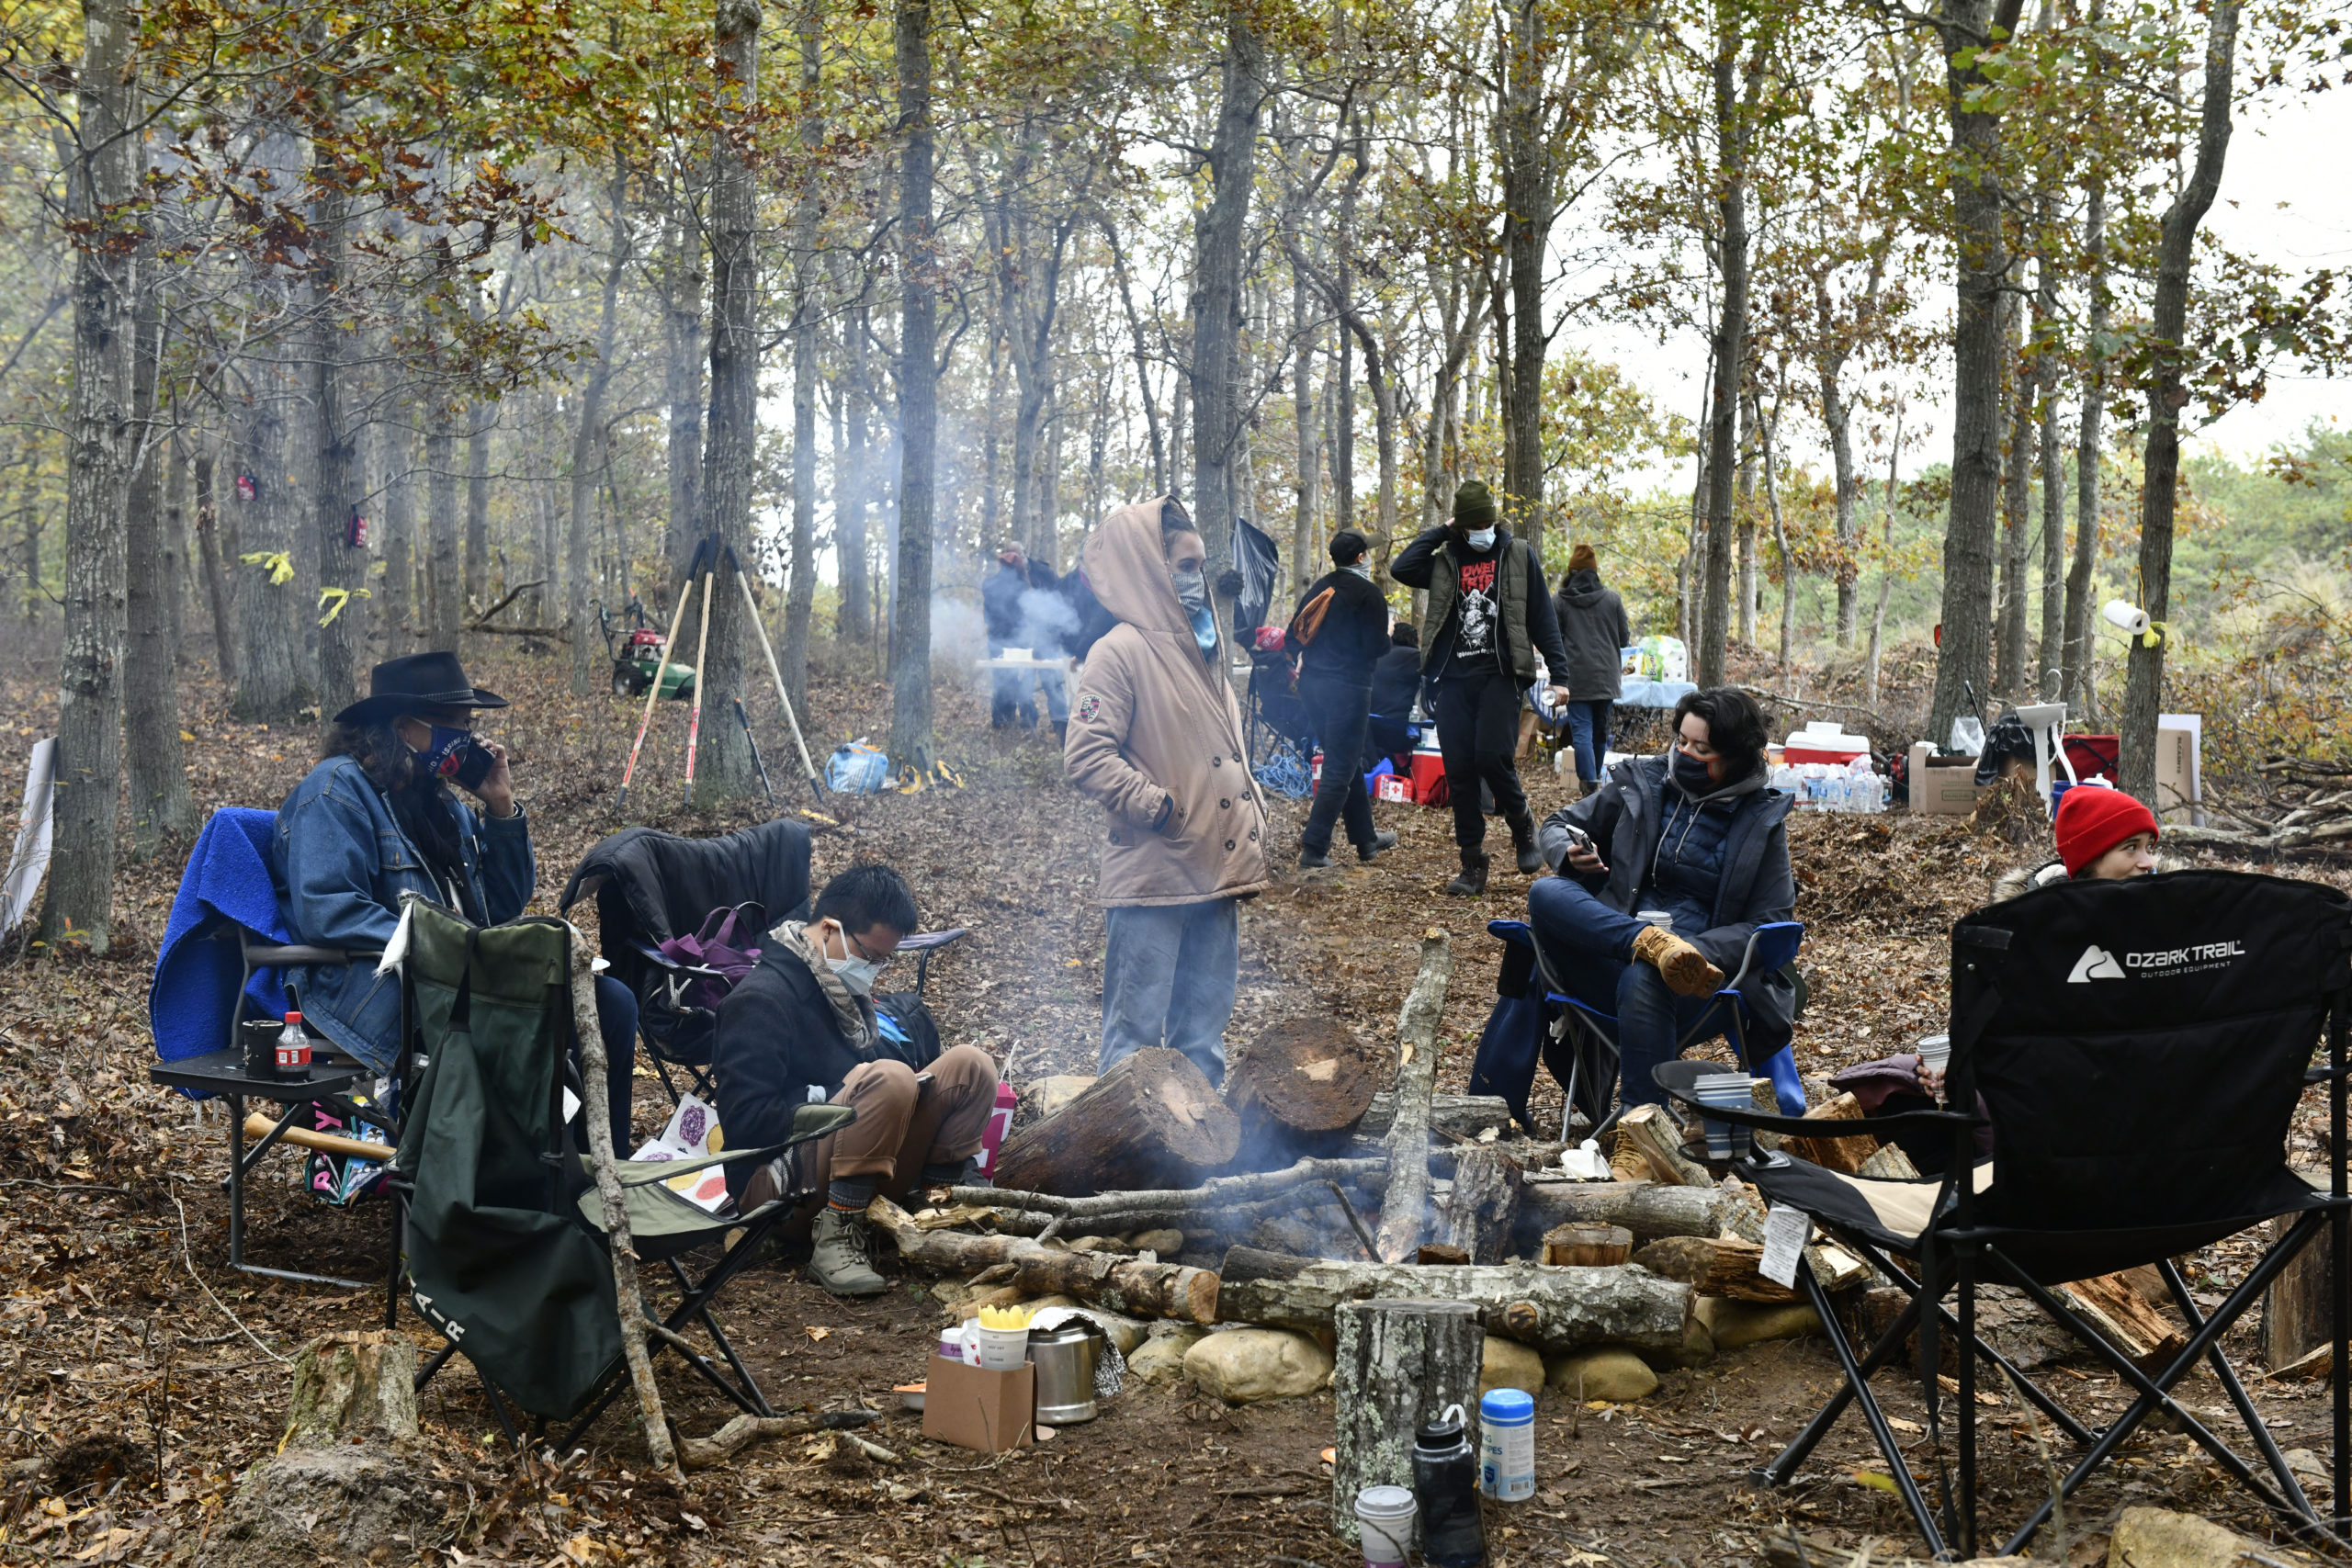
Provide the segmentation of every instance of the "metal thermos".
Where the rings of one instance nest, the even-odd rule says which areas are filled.
[[[1479,1466],[1467,1432],[1463,1406],[1451,1404],[1437,1420],[1422,1425],[1417,1431],[1413,1450],[1414,1489],[1420,1523],[1424,1561],[1435,1568],[1479,1568],[1487,1555],[1480,1514]]]
[[[1035,1383],[1035,1422],[1042,1426],[1060,1426],[1085,1422],[1097,1416],[1094,1379],[1102,1340],[1102,1329],[1083,1317],[1069,1319],[1050,1328],[1031,1329],[1029,1346]]]

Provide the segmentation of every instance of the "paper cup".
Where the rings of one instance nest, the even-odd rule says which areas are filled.
[[[1658,927],[1669,932],[1675,928],[1672,911],[1660,909],[1639,910],[1634,918],[1646,924]]]
[[[1936,1034],[1921,1038],[1917,1043],[1917,1049],[1924,1066],[1940,1073],[1946,1068],[1951,1049],[1949,1034]]]
[[[1744,1074],[1702,1075],[1694,1080],[1692,1096],[1702,1107],[1711,1106],[1744,1111],[1753,1109],[1753,1093],[1748,1077]],[[1747,1152],[1749,1130],[1702,1115],[1702,1123],[1710,1159],[1728,1160]]]
[[[1029,1341],[1027,1328],[996,1329],[982,1326],[977,1330],[978,1364],[984,1370],[1005,1371],[1016,1370],[1027,1359]]]
[[[1416,1531],[1417,1506],[1413,1493],[1404,1486],[1385,1485],[1363,1488],[1357,1495],[1353,1507],[1360,1529],[1362,1553],[1366,1568],[1401,1568],[1408,1561]]]

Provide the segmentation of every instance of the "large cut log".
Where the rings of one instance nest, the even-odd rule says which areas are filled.
[[[1633,1261],[1652,1272],[1692,1285],[1699,1294],[1758,1302],[1785,1303],[1796,1300],[1796,1292],[1763,1278],[1758,1271],[1764,1248],[1752,1241],[1732,1237],[1676,1236],[1652,1241],[1634,1253]]]
[[[1668,1186],[1652,1182],[1580,1182],[1545,1179],[1544,1173],[1533,1173],[1522,1183],[1516,1238],[1520,1250],[1533,1251],[1546,1230],[1573,1222],[1624,1226],[1639,1243],[1668,1235],[1711,1236],[1721,1233],[1734,1200],[1722,1189]]]
[[[1053,1117],[1009,1135],[1001,1150],[996,1179],[1001,1187],[1074,1196],[1121,1189],[1197,1185],[1205,1171],[1227,1166],[1238,1149],[1238,1124],[1197,1067],[1178,1050],[1151,1046],[1126,1056]]]
[[[1606,1342],[1662,1350],[1682,1346],[1695,1295],[1690,1287],[1636,1268],[1550,1268],[1525,1262],[1497,1266],[1426,1266],[1285,1259],[1237,1247],[1228,1252],[1219,1273],[1218,1319],[1314,1331],[1333,1327],[1335,1309],[1343,1303],[1405,1295],[1477,1303],[1486,1330],[1552,1351]]]
[[[1410,1297],[1343,1303],[1336,1310],[1333,1389],[1336,1434],[1331,1502],[1333,1529],[1350,1542],[1360,1540],[1353,1508],[1358,1492],[1371,1485],[1413,1485],[1412,1451],[1415,1427],[1442,1415],[1449,1404],[1461,1404],[1466,1414],[1476,1411],[1485,1338],[1476,1305],[1468,1303]]]
[[[1520,1167],[1496,1145],[1487,1145],[1465,1150],[1457,1163],[1452,1188],[1439,1210],[1434,1241],[1464,1249],[1472,1264],[1497,1264],[1510,1258],[1521,1180]]]
[[[1451,974],[1450,942],[1444,931],[1431,927],[1422,938],[1419,972],[1399,1015],[1400,1056],[1395,1089],[1396,1111],[1386,1138],[1391,1165],[1375,1243],[1383,1258],[1395,1263],[1414,1258],[1423,1238],[1429,1215],[1430,1180],[1426,1158],[1430,1109],[1438,1055],[1437,1036]],[[1386,1293],[1412,1294],[1409,1289]]]
[[[1384,1054],[1365,1044],[1344,1026],[1327,1017],[1284,1021],[1267,1029],[1230,1065],[1224,1088],[1224,1100],[1238,1120],[1239,1145],[1237,1165],[1248,1170],[1267,1170],[1304,1158],[1343,1154],[1389,1066]]]
[[[1136,1262],[1116,1254],[1062,1252],[1024,1237],[1006,1235],[982,1236],[950,1231],[925,1231],[897,1204],[877,1195],[867,1210],[868,1217],[892,1237],[903,1259],[938,1271],[964,1275],[1003,1263],[1012,1267],[1012,1283],[1032,1294],[1059,1293],[1130,1316],[1161,1317],[1205,1324],[1216,1322],[1218,1276],[1182,1265]]]
[[[958,1187],[950,1190],[950,1201],[979,1208],[1017,1209],[1069,1218],[1070,1226],[1084,1221],[1089,1228],[1103,1228],[1102,1221],[1114,1218],[1179,1217],[1289,1195],[1307,1186],[1335,1179],[1350,1185],[1376,1184],[1385,1178],[1386,1160],[1383,1158],[1304,1160],[1281,1170],[1221,1178],[1190,1188],[1106,1191],[1084,1197],[1069,1197],[1048,1192],[1021,1190],[1008,1187]]]
[[[1489,1129],[1507,1138],[1512,1130],[1508,1104],[1501,1097],[1442,1093],[1431,1095],[1429,1125],[1434,1134],[1474,1141]],[[1356,1130],[1358,1136],[1383,1138],[1393,1124],[1396,1108],[1394,1091],[1383,1090],[1375,1094]]]
[[[1828,1169],[1852,1174],[1860,1171],[1863,1164],[1879,1149],[1876,1136],[1818,1138],[1790,1136],[1784,1144],[1785,1153]],[[1807,1110],[1804,1114],[1806,1120],[1861,1120],[1864,1114],[1857,1099],[1848,1091]]]

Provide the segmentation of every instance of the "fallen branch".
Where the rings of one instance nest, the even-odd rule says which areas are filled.
[[[905,1260],[942,1272],[963,1275],[998,1264],[1012,1265],[1013,1284],[1032,1294],[1059,1293],[1127,1315],[1169,1318],[1208,1325],[1216,1321],[1219,1282],[1216,1274],[1182,1265],[1137,1262],[1114,1254],[1060,1252],[1022,1236],[981,1236],[949,1231],[924,1232],[899,1206],[877,1195],[866,1212],[869,1219],[891,1236]]]
[[[503,597],[478,616],[472,629],[481,629],[505,607],[523,593],[534,588],[545,585],[546,580],[542,579],[521,584],[511,590]]]
[[[2269,856],[2298,851],[2350,847],[2342,842],[2352,839],[2352,818],[2309,825],[2296,825],[2264,833],[2204,827],[2166,824],[2163,830],[2165,845],[2231,850],[2249,854]]]
[[[735,1416],[712,1436],[703,1438],[683,1438],[678,1445],[678,1456],[685,1470],[706,1469],[720,1464],[752,1445],[779,1438],[808,1435],[822,1431],[848,1432],[849,1428],[868,1425],[879,1418],[877,1412],[851,1411],[811,1415],[761,1417],[746,1414]],[[861,1448],[872,1451],[875,1446],[854,1438]],[[884,1462],[896,1462],[895,1455]]]
[[[1376,1251],[1392,1263],[1416,1256],[1427,1224],[1430,1187],[1426,1157],[1431,1098],[1439,1053],[1437,1038],[1453,965],[1447,932],[1432,926],[1422,937],[1419,969],[1398,1016],[1400,1054],[1395,1089],[1395,1115],[1387,1134],[1390,1166],[1376,1237]]]
[[[1736,688],[1755,698],[1802,710],[1859,714],[1883,730],[1894,730],[1902,728],[1872,709],[1862,705],[1794,697],[1760,687],[1742,684]]]
[[[1026,1210],[1079,1220],[1115,1216],[1182,1215],[1239,1202],[1287,1195],[1300,1186],[1323,1180],[1376,1179],[1386,1165],[1385,1158],[1340,1159],[1303,1159],[1285,1169],[1216,1179],[1192,1189],[1116,1190],[1076,1198],[1040,1192],[988,1187],[957,1187],[950,1190],[950,1202],[989,1208]]]

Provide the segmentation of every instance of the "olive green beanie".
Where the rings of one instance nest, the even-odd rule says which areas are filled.
[[[1476,480],[1464,481],[1457,490],[1453,505],[1453,523],[1467,531],[1474,532],[1494,526],[1498,520],[1498,509],[1486,482]]]

